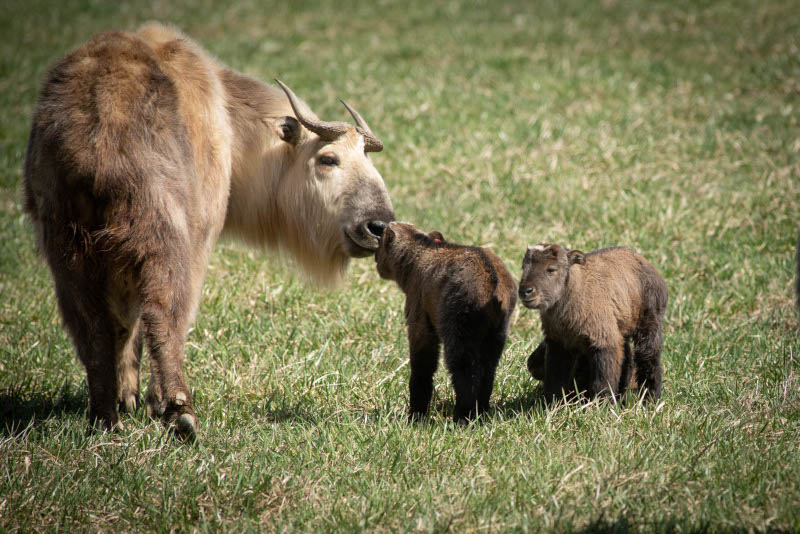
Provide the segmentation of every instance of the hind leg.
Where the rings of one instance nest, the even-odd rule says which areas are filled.
[[[141,360],[143,344],[143,333],[138,318],[121,353],[117,368],[118,386],[118,404],[120,412],[132,413],[139,407],[139,369]]]
[[[140,299],[142,303],[141,319],[150,358],[152,379],[147,398],[150,413],[161,417],[165,423],[172,425],[181,437],[192,440],[196,437],[197,421],[183,367],[183,355],[186,338],[199,298],[204,274],[203,268],[192,271],[192,266],[182,269],[180,259],[191,255],[180,255],[181,250],[177,250],[178,257],[153,257],[141,267]],[[195,258],[204,261],[205,257]]]
[[[624,341],[623,347],[624,353],[620,378],[617,390],[617,394],[620,398],[625,395],[630,384],[633,371],[633,356],[631,348],[631,340],[627,337]]]
[[[56,265],[53,270],[58,302],[65,326],[72,339],[79,357],[86,371],[89,393],[89,418],[92,425],[101,425],[107,429],[113,429],[118,423],[118,406],[119,394],[118,369],[125,347],[131,343],[131,324],[124,322],[116,311],[123,307],[135,314],[135,305],[106,285],[106,278],[99,268],[83,269]]]
[[[505,346],[506,340],[506,328],[504,327],[498,332],[486,338],[482,344],[480,361],[482,366],[482,370],[480,374],[480,382],[478,392],[478,415],[487,411],[490,405],[490,399],[493,389],[496,370],[498,364]]]
[[[483,367],[479,360],[478,351],[471,340],[451,339],[445,341],[445,361],[451,378],[456,400],[454,411],[454,418],[456,422],[464,423],[474,418],[478,411],[478,400],[483,378]]]
[[[634,356],[636,368],[636,378],[640,389],[645,387],[645,401],[654,401],[659,399],[661,395],[662,369],[660,360],[662,348],[662,337],[660,323],[639,328],[634,335]]]

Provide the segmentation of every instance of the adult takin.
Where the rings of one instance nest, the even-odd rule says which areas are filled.
[[[637,387],[646,388],[645,400],[656,400],[661,396],[662,371],[660,359],[662,347],[662,324],[667,302],[667,289],[665,281],[652,265],[639,255],[627,249],[617,247],[598,250],[587,254],[557,245],[545,243],[528,247],[523,262],[523,273],[519,288],[520,299],[525,307],[540,310],[546,355],[542,354],[542,346],[531,355],[529,368],[533,374],[541,374],[538,361],[544,360],[544,390],[549,400],[572,394],[576,383],[579,393],[604,397],[623,394],[628,386],[634,368]],[[634,349],[629,349],[632,340]]]
[[[444,344],[444,359],[451,378],[456,397],[454,419],[459,422],[465,422],[488,409],[496,368],[505,345],[510,316],[516,304],[516,283],[498,256],[485,249],[446,242],[439,232],[423,233],[411,224],[392,222],[384,232],[375,258],[379,276],[396,282],[406,296],[405,312],[410,352],[410,399],[409,418],[415,420],[424,417],[428,412],[433,390],[433,377],[438,365],[440,345]]]
[[[282,90],[230,70],[175,29],[150,22],[134,33],[116,31],[102,34],[62,58],[45,77],[35,109],[24,169],[24,207],[35,227],[38,247],[50,265],[62,319],[88,375],[90,421],[114,428],[120,410],[134,410],[139,400],[139,365],[144,341],[150,353],[152,376],[147,395],[148,410],[188,438],[195,438],[197,421],[182,365],[183,346],[199,302],[210,253],[221,231],[258,246],[285,250],[316,279],[332,283],[342,275],[350,258],[374,255],[382,231],[395,215],[383,180],[367,155],[383,147],[359,114],[346,105],[357,125],[322,121],[280,81]]]

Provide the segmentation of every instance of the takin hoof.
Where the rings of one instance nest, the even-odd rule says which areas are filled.
[[[197,439],[197,423],[196,418],[193,414],[185,413],[175,419],[171,431],[177,438],[188,443],[196,443]]]
[[[162,417],[164,421],[170,428],[170,432],[182,441],[189,443],[195,443],[197,438],[197,419],[191,406],[185,403],[184,399],[177,399],[169,404]]]

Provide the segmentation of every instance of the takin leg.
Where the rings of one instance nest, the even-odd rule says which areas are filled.
[[[624,397],[631,382],[631,378],[633,374],[633,354],[631,348],[631,342],[630,338],[626,338],[623,345],[624,353],[619,383],[617,389],[617,394],[620,398]]]
[[[527,361],[527,367],[531,375],[536,379],[541,381],[545,379],[547,345],[545,341],[542,341],[536,349],[532,352]]]
[[[89,261],[85,258],[79,258],[68,266],[60,262],[52,255],[48,258],[54,277],[57,297],[64,324],[73,341],[80,359],[86,370],[89,393],[89,419],[93,426],[99,424],[108,430],[118,426],[118,403],[120,399],[120,385],[118,379],[118,370],[127,348],[131,345],[136,321],[136,305],[127,294],[115,292],[115,285],[108,285],[102,262]]]
[[[483,370],[477,348],[473,346],[472,340],[463,341],[449,340],[445,344],[445,356],[447,367],[451,377],[456,399],[454,411],[454,420],[459,423],[465,423],[474,418],[478,412],[478,399],[483,379]]]
[[[117,369],[119,398],[118,403],[120,412],[132,413],[139,407],[139,369],[141,360],[143,345],[143,332],[140,326],[140,321],[137,319],[136,323],[132,329],[132,334],[127,341],[120,356]]]
[[[142,323],[150,357],[153,383],[148,391],[147,399],[151,415],[159,415],[166,424],[172,424],[180,437],[192,441],[196,438],[197,421],[183,369],[182,359],[185,341],[199,295],[203,277],[199,275],[199,282],[192,283],[191,271],[182,271],[179,256],[175,258],[152,258],[141,267],[142,284],[140,289],[142,305]]]
[[[574,390],[573,382],[575,373],[576,354],[566,350],[561,343],[551,339],[546,339],[546,345],[547,349],[546,356],[546,364],[544,382],[545,398],[547,402],[555,402],[571,394]]]
[[[645,401],[654,401],[659,399],[661,395],[662,369],[660,360],[662,348],[662,337],[660,321],[653,321],[648,324],[644,324],[634,332],[634,357],[636,369],[636,378],[639,388],[645,388]]]
[[[480,363],[482,367],[479,377],[480,382],[478,392],[477,407],[479,415],[488,411],[497,367],[506,343],[506,328],[502,327],[501,329],[484,339],[481,348],[481,352]]]
[[[620,380],[624,355],[623,342],[622,340],[618,343],[611,346],[596,348],[592,348],[591,361],[591,381],[588,393],[590,397],[608,398],[616,395],[617,390]]]
[[[423,317],[409,322],[408,335],[410,351],[410,367],[409,390],[410,395],[409,414],[409,421],[415,421],[424,418],[428,413],[433,390],[433,377],[438,365],[439,348],[440,344],[439,339],[433,327],[427,317]]]

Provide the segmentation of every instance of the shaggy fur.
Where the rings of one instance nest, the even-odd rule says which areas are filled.
[[[24,171],[24,206],[35,227],[38,246],[52,270],[60,312],[88,374],[90,419],[111,428],[118,422],[118,408],[133,409],[139,401],[139,364],[145,340],[151,357],[152,380],[147,399],[151,413],[175,422],[179,433],[193,438],[197,423],[182,366],[183,344],[198,305],[209,256],[222,229],[257,245],[286,249],[312,273],[327,281],[339,276],[350,257],[370,255],[377,248],[379,236],[365,231],[370,223],[378,232],[395,217],[384,183],[364,151],[362,136],[353,127],[336,140],[327,142],[300,126],[283,92],[228,69],[179,32],[157,24],[147,24],[136,33],[116,32],[101,34],[60,60],[45,77],[33,118]]]
[[[440,232],[422,233],[409,223],[390,223],[384,233],[376,257],[377,270],[382,278],[395,281],[406,295],[405,312],[410,352],[410,419],[418,419],[427,414],[433,390],[433,376],[437,368],[440,344],[444,345],[445,362],[451,377],[456,397],[454,416],[456,421],[465,421],[488,409],[496,368],[505,345],[509,319],[516,303],[516,283],[500,259],[488,250],[445,242]]]
[[[636,387],[646,387],[646,399],[652,400],[660,398],[662,373],[660,359],[662,344],[661,328],[667,301],[667,288],[663,279],[650,263],[630,250],[619,248],[603,249],[587,254],[550,244],[542,244],[529,247],[523,261],[523,273],[519,291],[524,306],[540,310],[546,340],[529,358],[528,366],[533,375],[543,377],[546,396],[551,400],[573,392],[575,383],[579,391],[592,396],[607,396],[625,393],[635,369]],[[635,351],[628,346],[632,339]]]

